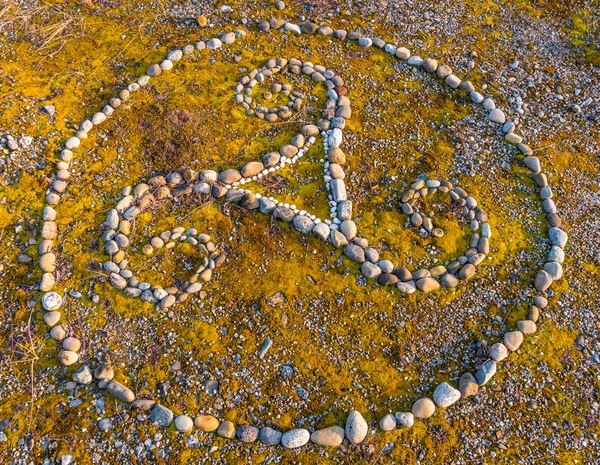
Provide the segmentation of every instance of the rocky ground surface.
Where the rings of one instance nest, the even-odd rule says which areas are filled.
[[[591,2],[463,1],[270,2],[198,2],[123,2],[39,3],[34,0],[8,3],[0,12],[0,298],[0,462],[10,464],[51,463],[456,463],[600,463],[600,325],[598,315],[600,284],[600,10]],[[234,101],[234,87],[243,74],[277,56],[297,56],[332,67],[347,83],[354,110],[345,131],[348,166],[347,182],[360,233],[411,268],[446,262],[468,244],[464,230],[434,202],[429,204],[446,233],[443,238],[421,237],[398,209],[400,194],[421,173],[457,181],[487,209],[493,229],[491,257],[472,280],[455,290],[405,296],[357,275],[357,266],[323,243],[298,235],[290,226],[227,204],[192,204],[183,200],[160,205],[138,222],[132,244],[140,250],[154,234],[181,225],[209,233],[228,258],[201,294],[184,306],[163,311],[117,293],[102,270],[101,224],[124,186],[177,169],[238,166],[285,143],[302,122],[270,125],[245,116]],[[61,143],[73,133],[73,126],[100,109],[106,100],[173,48],[234,29],[248,29],[248,36],[229,49],[205,54],[142,94],[83,145],[61,212],[58,270],[68,333],[82,340],[82,363],[108,363],[139,398],[156,399],[178,414],[207,414],[241,425],[315,429],[344,424],[351,409],[361,410],[371,428],[364,443],[324,449],[311,444],[294,451],[228,440],[195,430],[187,434],[155,426],[145,412],[128,409],[98,385],[73,382],[73,370],[57,362],[58,346],[46,333],[35,284],[40,277],[37,248],[43,202]],[[496,377],[475,396],[410,427],[382,433],[378,421],[387,414],[409,409],[413,401],[489,359],[489,347],[528,310],[524,302],[549,245],[535,187],[481,111],[468,106],[468,98],[380,54],[322,39],[257,33],[256,21],[276,16],[300,23],[307,18],[392,41],[448,64],[486,91],[519,125],[519,130],[545,164],[565,229],[569,234],[564,277],[549,294],[551,305],[542,317],[538,332],[504,363]],[[318,163],[273,176],[265,188],[317,212],[327,211]],[[186,280],[196,260],[191,250],[178,249],[149,259],[135,257],[134,270],[152,279]],[[324,100],[317,89],[300,121],[313,120]],[[310,95],[313,83],[291,78],[290,83]],[[315,146],[307,158],[320,159],[323,148]]]

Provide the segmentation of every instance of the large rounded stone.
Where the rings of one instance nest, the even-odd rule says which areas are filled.
[[[219,180],[225,184],[231,184],[240,180],[242,176],[239,171],[238,171],[234,169],[229,169],[224,171],[219,174]]]
[[[366,421],[360,412],[354,410],[350,412],[350,413],[347,419],[345,427],[345,434],[349,441],[354,444],[358,444],[362,442],[365,438],[368,432],[368,425]]]
[[[494,343],[489,350],[489,357],[496,361],[501,361],[505,359],[508,355],[508,350],[506,346],[504,344],[500,343]]]
[[[65,339],[64,339],[62,343],[62,347],[64,350],[76,352],[80,350],[81,346],[81,343],[77,338],[73,337],[69,337]]]
[[[397,424],[396,418],[392,414],[388,414],[380,421],[379,425],[380,427],[383,431],[391,431],[395,429]]]
[[[92,383],[93,377],[91,369],[87,365],[83,365],[72,374],[72,379],[79,384],[84,385],[88,385]]]
[[[523,342],[524,339],[522,331],[515,331],[507,332],[504,336],[503,340],[504,344],[508,350],[513,352],[517,350]]]
[[[475,379],[477,383],[481,386],[485,385],[495,374],[497,370],[497,366],[496,362],[492,360],[488,360],[479,368],[475,374]]]
[[[191,418],[187,415],[180,415],[175,418],[175,426],[178,431],[182,432],[186,432],[191,431],[194,425],[194,424]]]
[[[537,328],[537,326],[535,322],[531,320],[521,320],[517,322],[517,326],[518,330],[524,334],[532,334],[536,332]]]
[[[539,292],[543,292],[547,290],[551,285],[553,281],[552,276],[547,272],[541,269],[536,275],[534,283],[535,287]]]
[[[47,311],[51,311],[56,310],[62,305],[62,297],[58,293],[54,292],[46,292],[42,297],[42,304],[43,308]]]
[[[473,264],[469,263],[468,263],[463,266],[459,272],[459,278],[462,280],[467,280],[469,279],[475,274],[476,268]]]
[[[397,425],[404,427],[409,427],[413,426],[414,422],[414,415],[410,412],[398,412],[395,414],[395,418],[397,422]]]
[[[47,312],[44,316],[44,320],[47,325],[51,327],[55,326],[60,320],[61,316],[60,312],[56,311],[49,311],[51,312]]]
[[[361,270],[364,276],[368,278],[375,278],[381,275],[381,269],[376,265],[370,262],[366,261],[361,265]]]
[[[150,419],[152,423],[160,427],[165,428],[169,427],[173,421],[174,415],[172,411],[166,407],[159,404],[155,404],[150,414]]]
[[[244,177],[251,177],[258,174],[259,173],[264,169],[264,165],[261,162],[255,161],[246,164],[241,170],[241,175]]]
[[[564,248],[568,240],[568,236],[566,232],[561,229],[557,227],[553,227],[549,229],[548,234],[550,240],[552,244],[561,248]]]
[[[435,406],[434,402],[430,399],[425,397],[416,401],[413,405],[411,409],[412,414],[415,418],[424,419],[431,417],[435,411]]]
[[[58,357],[59,361],[65,366],[69,366],[72,365],[78,361],[79,357],[79,356],[76,352],[65,350],[59,352]]]
[[[211,432],[216,431],[219,426],[219,420],[211,415],[200,415],[195,418],[194,423],[197,428],[204,432]]]
[[[425,277],[416,281],[416,286],[422,291],[426,293],[431,292],[439,288],[440,286],[439,282],[435,279],[430,277]]]
[[[463,398],[466,398],[477,394],[479,387],[479,385],[476,380],[474,376],[470,373],[465,373],[459,378],[458,388]]]
[[[235,428],[234,424],[230,421],[226,420],[221,423],[217,429],[216,432],[217,435],[223,438],[229,439],[233,439],[235,436]]]
[[[117,381],[111,380],[107,386],[107,391],[113,396],[121,401],[129,403],[135,401],[135,394],[128,388]]]

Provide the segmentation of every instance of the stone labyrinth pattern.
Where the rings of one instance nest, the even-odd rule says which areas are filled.
[[[185,195],[219,199],[236,203],[248,210],[257,209],[291,225],[301,233],[311,234],[343,251],[344,255],[360,264],[365,278],[376,278],[380,285],[391,286],[404,293],[431,292],[441,287],[452,288],[471,277],[489,252],[489,241],[492,234],[486,213],[466,191],[446,180],[418,178],[403,195],[399,207],[421,234],[444,235],[419,208],[420,199],[439,193],[448,194],[457,215],[469,222],[472,233],[468,250],[449,265],[411,271],[379,257],[379,252],[357,233],[357,226],[352,220],[352,202],[348,197],[344,183],[346,155],[341,148],[346,120],[351,117],[351,103],[342,77],[322,66],[296,59],[275,58],[240,79],[234,99],[251,115],[272,122],[289,118],[305,104],[304,95],[276,82],[264,96],[266,100],[279,93],[289,97],[287,105],[269,108],[257,104],[251,97],[255,86],[280,73],[304,75],[324,85],[328,98],[320,121],[302,127],[287,145],[237,169],[174,172],[165,177],[158,176],[123,190],[122,197],[107,215],[102,236],[107,259],[103,265],[112,285],[130,297],[153,303],[164,308],[183,302],[212,278],[213,271],[227,260],[209,236],[191,228],[178,227],[155,236],[142,249],[149,256],[162,247],[171,248],[183,240],[196,247],[201,257],[201,264],[183,286],[170,287],[142,282],[127,269],[129,237],[137,216],[154,201]],[[383,431],[412,426],[415,420],[431,417],[437,408],[446,408],[463,398],[473,395],[495,375],[499,363],[520,347],[526,335],[534,333],[540,312],[547,307],[546,290],[561,277],[567,234],[562,230],[546,175],[542,172],[540,161],[515,131],[515,126],[493,102],[476,91],[470,81],[461,81],[447,65],[438,65],[437,60],[411,55],[410,50],[382,41],[308,22],[299,25],[274,19],[259,22],[259,30],[278,30],[292,34],[316,34],[356,42],[360,48],[377,47],[408,66],[419,68],[443,81],[451,88],[466,91],[475,105],[484,105],[489,121],[501,125],[505,140],[525,155],[524,162],[539,190],[549,227],[548,235],[551,245],[546,264],[535,276],[529,318],[518,322],[516,327],[490,348],[490,358],[474,374],[464,373],[459,380],[458,389],[445,382],[437,386],[432,395],[415,400],[411,411],[385,415],[378,425]],[[237,31],[171,51],[163,62],[149,67],[146,74],[130,84],[89,120],[82,121],[79,131],[64,144],[43,213],[42,241],[39,245],[42,278],[39,286],[45,322],[50,328],[50,336],[63,343],[58,358],[65,367],[77,363],[81,344],[78,339],[66,336],[66,330],[60,325],[62,297],[52,290],[56,284],[54,242],[57,238],[56,209],[68,185],[70,163],[76,150],[94,127],[103,123],[128,99],[152,79],[173,68],[175,63],[198,51],[218,49],[246,35],[246,31]],[[175,417],[171,409],[147,399],[136,399],[134,392],[113,379],[115,371],[108,365],[99,365],[93,371],[86,364],[73,372],[73,380],[81,384],[90,384],[95,376],[100,387],[133,408],[149,411],[151,421],[166,428],[174,421],[177,429],[184,432],[196,428],[230,439],[253,442],[259,439],[265,444],[296,448],[311,442],[325,446],[339,446],[345,438],[357,445],[366,438],[370,426],[356,409],[348,414],[345,427],[333,426],[312,432],[302,428],[281,432],[268,427],[245,425],[235,426],[229,421],[221,422],[211,415],[199,415],[194,420],[186,414]],[[330,218],[322,219],[293,205],[252,192],[243,186],[299,162],[318,136],[324,138],[323,177],[329,193]],[[109,419],[101,419],[98,426],[102,432],[113,427]]]

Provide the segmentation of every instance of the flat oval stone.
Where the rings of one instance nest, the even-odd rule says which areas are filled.
[[[79,355],[75,352],[73,351],[63,350],[59,352],[58,357],[59,361],[65,366],[68,366],[72,365],[78,361],[79,357]],[[59,328],[60,327],[56,327],[52,329]]]
[[[278,445],[281,441],[282,433],[269,427],[264,427],[260,429],[259,437],[261,442],[266,445]]]
[[[518,330],[524,334],[532,334],[536,332],[537,328],[537,326],[534,321],[530,320],[521,320],[517,322],[517,326]]]
[[[299,429],[289,430],[283,434],[281,438],[281,444],[285,447],[289,449],[297,448],[302,446],[306,444],[310,439],[310,433],[305,429]]]
[[[219,426],[219,420],[211,415],[200,415],[195,418],[194,423],[197,428],[204,432],[212,432],[216,431]]]
[[[219,174],[219,180],[225,184],[231,184],[240,180],[242,176],[239,171],[238,171],[234,169],[229,169],[224,171]]]
[[[107,386],[107,391],[116,398],[124,402],[129,403],[135,401],[135,394],[128,388],[117,381],[111,380]]]
[[[342,444],[345,436],[345,431],[343,427],[337,426],[333,426],[325,428],[316,431],[311,434],[310,438],[312,442],[318,445],[329,447],[337,447]]]
[[[426,293],[431,292],[439,288],[440,286],[439,282],[435,279],[430,277],[426,277],[426,278],[419,279],[416,283],[417,287],[422,291]]]

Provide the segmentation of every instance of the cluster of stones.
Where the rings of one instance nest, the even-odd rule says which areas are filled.
[[[206,171],[195,177],[179,173],[185,182],[175,182],[167,177],[164,185],[150,180],[147,186],[156,187],[154,198],[193,192],[232,199],[237,196],[228,192],[243,191],[239,203],[249,208],[258,208],[294,225],[300,231],[313,234],[337,247],[344,247],[344,254],[361,264],[366,275],[391,274],[394,266],[381,259],[365,239],[356,236],[356,225],[351,221],[352,205],[347,197],[342,166],[345,162],[345,155],[340,148],[345,121],[350,115],[350,106],[342,80],[333,73],[298,62],[274,61],[274,67],[286,67],[308,74],[322,76],[329,96],[322,118],[317,124],[304,126],[299,133],[312,143],[319,132],[324,136],[325,156],[324,165],[332,218],[322,221],[289,205],[242,190],[239,186],[264,174],[276,166],[281,168],[305,148],[307,144],[290,144],[296,151],[280,150],[278,162],[244,166],[241,171],[227,170],[220,173]],[[474,374],[466,373],[459,378],[458,389],[445,382],[437,386],[431,398],[425,397],[414,402],[411,411],[385,415],[378,426],[385,432],[399,426],[411,426],[415,418],[424,419],[434,414],[436,408],[446,408],[459,400],[473,395],[495,375],[498,363],[520,347],[526,335],[534,333],[540,312],[549,305],[544,293],[561,276],[567,235],[562,229],[546,176],[541,169],[540,161],[515,131],[515,126],[490,98],[484,98],[469,81],[463,81],[455,75],[450,67],[438,64],[436,60],[412,55],[408,49],[363,36],[358,32],[348,32],[308,22],[299,25],[278,19],[258,22],[261,31],[274,29],[297,34],[317,34],[356,41],[363,48],[375,46],[413,67],[419,67],[443,80],[450,88],[465,91],[475,104],[481,104],[486,111],[488,120],[501,125],[507,143],[514,144],[525,157],[524,161],[540,191],[547,220],[550,226],[548,235],[552,245],[547,262],[535,277],[534,286],[538,293],[533,298],[528,319],[517,322],[517,329],[506,333],[501,341],[490,347],[490,358]],[[61,298],[56,292],[50,292],[55,285],[55,258],[52,244],[58,235],[55,208],[66,188],[73,153],[93,127],[102,123],[134,92],[147,84],[150,78],[172,68],[174,63],[197,49],[216,49],[244,35],[244,30],[170,52],[166,60],[149,68],[147,74],[130,84],[101,111],[82,123],[79,131],[65,142],[52,184],[47,193],[43,217],[40,266],[44,272],[39,287],[44,294],[42,298],[46,323],[52,327],[51,336],[62,341],[61,362],[69,366],[77,361],[81,343],[75,338],[67,338],[64,329],[59,326]],[[282,433],[269,428],[259,429],[250,425],[235,426],[229,421],[220,422],[212,416],[199,416],[193,421],[188,415],[174,416],[171,410],[151,400],[136,399],[133,391],[114,380],[113,368],[101,364],[94,370],[99,386],[120,400],[140,409],[149,411],[151,420],[159,425],[168,426],[174,421],[178,431],[190,431],[194,425],[204,431],[213,431],[221,436],[251,442],[258,438],[266,444],[281,444],[286,447],[299,447],[311,440],[317,444],[337,446],[346,438],[355,445],[367,436],[368,424],[358,411],[351,412],[344,427],[335,426],[311,433],[304,429],[296,429]],[[459,275],[471,262],[471,257],[487,253],[490,230],[486,226],[485,213],[460,189],[434,181],[428,185],[417,181],[412,194],[404,197],[402,207],[414,224],[420,222],[409,209],[416,206],[410,203],[424,193],[423,188],[445,189],[459,202],[472,222],[471,248],[477,250],[465,257],[469,263],[460,263]],[[134,201],[140,202],[148,190],[137,187],[145,192],[137,199],[133,196],[132,204],[112,215],[119,225],[136,211]],[[85,365],[73,373],[73,379],[81,384],[91,384],[92,370]],[[102,431],[111,427],[110,419],[102,419],[99,426]],[[425,217],[419,215],[422,227],[426,230]],[[170,231],[167,241],[180,231]],[[481,235],[475,234],[481,223]],[[449,267],[442,276],[449,275]]]
[[[254,69],[247,75],[241,78],[236,88],[236,100],[246,111],[246,115],[252,115],[270,122],[274,122],[280,119],[289,119],[296,112],[300,111],[304,105],[304,98],[303,94],[297,91],[292,92],[292,87],[288,84],[275,83],[271,86],[271,90],[263,93],[263,98],[268,101],[278,94],[281,94],[289,97],[289,101],[286,105],[270,108],[257,104],[255,100],[251,97],[254,87],[258,84],[264,83],[266,79],[286,69],[287,59],[270,59],[265,66],[260,69]],[[300,61],[297,65],[291,65],[291,71],[296,72],[295,66],[301,66]],[[296,74],[300,73],[298,68]]]
[[[368,277],[377,277],[379,284],[384,285],[390,285],[395,284],[403,293],[413,293],[418,289],[425,292],[429,292],[439,288],[440,284],[446,288],[454,288],[462,281],[470,279],[474,274],[477,266],[484,260],[490,249],[489,240],[491,236],[491,227],[489,226],[487,214],[465,190],[447,181],[441,181],[422,177],[413,183],[407,191],[402,195],[400,208],[409,218],[409,224],[420,229],[421,235],[443,236],[443,230],[435,227],[431,218],[419,211],[418,202],[428,196],[432,195],[437,192],[448,193],[453,203],[459,207],[463,216],[469,223],[472,231],[469,247],[463,254],[447,266],[438,265],[428,270],[424,269],[411,272],[404,267],[394,268],[392,264],[385,260],[377,262],[376,266],[370,262],[365,262],[362,267],[363,274]]]
[[[109,275],[111,284],[118,289],[122,289],[127,297],[139,297],[142,301],[159,304],[162,308],[168,308],[178,302],[185,302],[190,295],[200,292],[204,283],[208,283],[213,275],[213,271],[225,261],[225,255],[219,252],[209,235],[198,232],[195,228],[176,227],[151,238],[150,243],[145,245],[141,251],[148,257],[161,248],[170,249],[180,242],[186,242],[196,247],[202,257],[202,263],[189,280],[180,283],[179,287],[172,286],[168,287],[141,282],[128,268],[129,263],[125,252],[131,243],[129,239],[136,217],[155,201],[182,194],[189,189],[183,180],[191,181],[199,175],[188,170],[183,173],[171,173],[167,177],[159,176],[150,179],[148,183],[140,183],[132,191],[129,186],[122,191],[123,196],[112,210],[108,212],[104,225],[107,229],[102,234],[105,252],[110,258],[103,263],[103,268]]]

